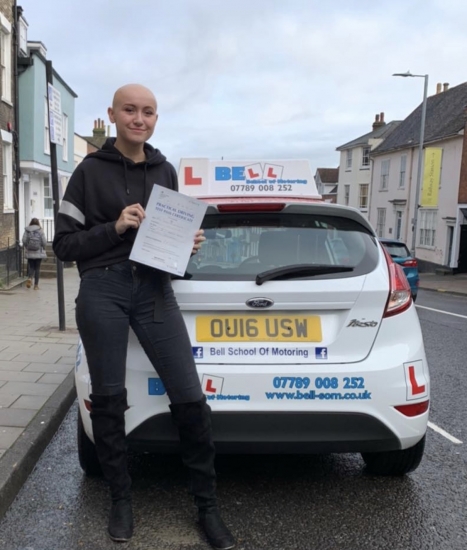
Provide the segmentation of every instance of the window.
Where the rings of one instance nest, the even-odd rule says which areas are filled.
[[[368,189],[369,185],[367,184],[361,184],[359,187],[359,208],[363,210],[367,210],[368,208]]]
[[[270,213],[247,213],[229,216],[215,214],[206,216],[203,221],[206,239],[201,251],[190,260],[187,270],[193,280],[232,281],[254,281],[258,273],[275,268],[301,264],[347,266],[354,267],[353,271],[332,274],[332,278],[346,278],[368,273],[379,261],[378,253],[371,236],[357,221],[337,215],[316,215],[311,206],[300,214]],[[313,275],[302,273],[299,278],[313,279]]]
[[[45,104],[45,109],[44,122],[45,126],[44,137],[44,153],[50,155],[50,145],[49,126],[48,105],[47,97],[46,96],[44,106]]]
[[[369,147],[363,147],[362,160],[362,167],[365,167],[363,168],[369,167],[370,163],[370,152],[371,148]]]
[[[396,243],[392,242],[390,243],[384,243],[384,247],[389,253],[393,258],[406,258],[410,256],[410,253],[407,247],[404,243]]]
[[[350,185],[345,185],[344,188],[344,205],[349,205],[350,193]]]
[[[399,240],[401,238],[402,228],[402,211],[396,211],[396,220],[395,235],[395,239]]]
[[[4,212],[10,211],[14,210],[13,197],[13,169],[12,146],[12,141],[11,134],[2,130],[1,132],[2,138],[2,151],[3,173],[4,204]]]
[[[385,229],[386,213],[386,208],[378,208],[377,211],[377,223],[376,230],[378,237],[383,238],[384,236]]]
[[[347,150],[346,153],[346,170],[350,170],[352,167],[352,150]]]
[[[51,184],[49,176],[43,178],[43,186],[44,208],[44,218],[54,218],[53,202],[53,198]]]
[[[0,13],[0,60],[1,82],[1,97],[3,101],[11,102],[11,92],[12,82],[11,78],[12,68],[11,29],[11,25],[7,19]]]
[[[406,169],[407,155],[402,155],[400,160],[400,164],[399,185],[399,189],[405,189],[405,185]]]
[[[388,159],[382,161],[381,166],[380,190],[387,190],[388,188],[389,171],[390,165],[390,160]]]
[[[423,209],[419,211],[419,246],[434,247],[435,245],[436,228],[437,218],[437,210]]]
[[[67,115],[63,113],[62,116],[62,155],[63,161],[67,162],[68,160],[68,117]]]

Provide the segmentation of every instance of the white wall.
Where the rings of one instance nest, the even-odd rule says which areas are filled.
[[[338,204],[345,204],[345,185],[350,185],[349,206],[359,209],[360,187],[361,184],[370,184],[371,180],[372,163],[370,159],[370,166],[362,167],[363,150],[363,146],[359,146],[352,149],[352,165],[351,169],[346,169],[347,154],[347,150],[341,151],[340,156],[337,201]],[[370,139],[367,144],[373,149],[383,141],[380,139]],[[360,211],[368,217],[368,209]]]
[[[87,142],[80,136],[74,133],[74,169],[82,161],[87,154]]]
[[[395,238],[395,230],[396,210],[402,211],[402,231],[400,240],[408,243],[410,249],[411,235],[411,223],[410,221],[413,216],[413,194],[410,200],[411,192],[412,180],[416,175],[417,152],[414,157],[413,149],[405,149],[405,150],[385,155],[375,157],[373,163],[369,218],[375,230],[377,225],[377,210],[380,208],[386,208],[386,221],[384,233],[381,237],[390,238]],[[387,190],[381,190],[381,181],[382,163],[389,160],[390,166]],[[399,188],[401,158],[404,154],[407,158],[406,167],[405,185],[404,188]],[[398,201],[397,204],[389,201]],[[413,171],[415,168],[415,176]]]
[[[396,210],[400,210],[403,214],[401,239],[411,247],[412,239],[412,221],[414,213],[415,195],[418,165],[418,147],[411,149],[406,149],[386,155],[377,156],[374,160],[370,202],[370,221],[375,228],[377,224],[377,208],[386,208],[386,221],[384,237],[395,237]],[[445,265],[447,261],[448,233],[448,227],[454,225],[453,218],[457,220],[458,212],[457,204],[463,136],[426,145],[443,149],[440,183],[438,202],[435,247],[419,246],[417,243],[416,252],[417,258],[440,265]],[[390,159],[390,169],[388,183],[388,189],[384,191],[380,189],[380,181],[382,161]],[[407,155],[405,188],[399,190],[400,160],[402,155]],[[420,208],[418,214],[418,227],[420,220]],[[453,258],[457,259],[457,255],[453,253]],[[389,201],[400,201],[398,204]],[[421,202],[421,190],[419,200]]]

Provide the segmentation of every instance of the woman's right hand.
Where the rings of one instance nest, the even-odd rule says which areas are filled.
[[[118,220],[117,220],[115,228],[118,235],[120,235],[126,232],[129,228],[133,228],[138,229],[142,221],[145,217],[145,212],[141,205],[139,203],[132,205],[128,206],[122,211]]]

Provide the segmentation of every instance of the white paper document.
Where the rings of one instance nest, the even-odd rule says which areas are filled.
[[[146,216],[140,226],[129,259],[174,274],[184,276],[192,251],[196,232],[200,227],[207,208],[206,204],[194,198],[154,184],[145,212]]]

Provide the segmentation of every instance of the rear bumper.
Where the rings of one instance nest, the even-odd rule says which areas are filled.
[[[218,452],[281,453],[369,452],[405,449],[417,444],[427,430],[428,412],[414,417],[406,417],[394,407],[430,400],[430,380],[417,313],[413,305],[404,313],[383,320],[371,353],[365,360],[357,363],[263,364],[197,364],[203,390],[212,409],[214,436]],[[178,448],[178,438],[169,413],[169,399],[154,370],[140,347],[133,346],[129,351],[130,360],[127,375],[128,404],[126,419],[130,448],[170,453]],[[84,356],[76,371],[76,383],[80,409],[86,433],[92,440],[92,431],[89,414],[83,403],[90,393],[89,374]],[[355,329],[355,339],[359,333],[363,329]]]
[[[212,417],[213,433],[217,453],[280,454],[350,452],[377,452],[401,449],[400,440],[381,422],[375,418],[364,414],[320,413],[316,412],[258,413],[214,413]],[[128,448],[138,451],[150,451],[162,453],[170,453],[179,451],[178,437],[169,414],[161,414],[147,420],[128,435]]]

